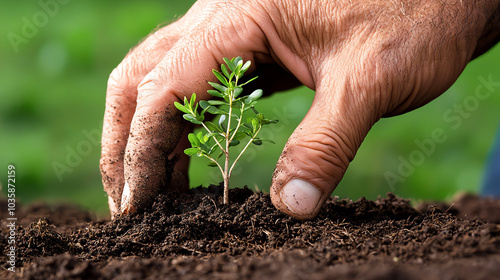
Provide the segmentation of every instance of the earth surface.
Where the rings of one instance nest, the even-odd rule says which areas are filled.
[[[276,210],[271,203],[269,194],[255,193],[246,188],[230,190],[230,205],[222,205],[221,186],[212,186],[208,188],[196,188],[185,194],[160,194],[150,211],[118,218],[112,221],[96,219],[92,213],[67,205],[51,206],[39,203],[17,209],[16,248],[15,273],[8,270],[8,240],[9,232],[7,211],[1,210],[0,263],[0,279],[286,279],[500,279],[500,200],[463,195],[451,204],[427,202],[415,208],[409,202],[390,193],[374,201],[364,199],[354,200],[332,198],[327,201],[318,217],[308,221],[299,221]],[[6,201],[0,199],[2,209],[6,209]]]

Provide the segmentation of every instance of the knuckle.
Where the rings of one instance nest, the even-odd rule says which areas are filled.
[[[114,91],[112,90],[123,91],[127,91],[133,89],[135,89],[142,78],[141,71],[145,66],[141,64],[140,60],[130,59],[125,59],[112,71],[108,79],[108,91]]]

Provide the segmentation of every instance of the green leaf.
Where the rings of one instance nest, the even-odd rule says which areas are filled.
[[[211,161],[210,162],[208,165],[210,167],[217,167],[217,164],[215,162]]]
[[[232,60],[228,60],[230,59],[224,57],[223,59],[224,61],[231,71],[234,71],[235,67],[235,66],[234,62],[233,64],[234,58]]]
[[[258,76],[257,76],[255,77],[254,77],[250,79],[244,83],[239,85],[240,86],[244,86],[258,78]]]
[[[203,131],[202,133],[201,131],[197,133],[196,136],[200,143],[203,144],[206,142],[204,139]]]
[[[207,92],[211,95],[217,97],[223,98],[225,96],[222,93],[216,90],[208,90]]]
[[[256,139],[251,142],[256,145],[261,145],[262,143],[262,141],[258,139]]]
[[[179,110],[185,113],[190,114],[190,111],[184,106],[180,103],[178,102],[174,102],[174,106]]]
[[[184,101],[184,105],[188,110],[192,110],[192,106],[190,105],[189,101],[186,96],[184,96],[184,100],[182,101]]]
[[[218,122],[219,126],[222,126],[223,123],[226,119],[226,115],[221,115]]]
[[[222,73],[230,80],[231,80],[230,78],[230,74],[228,70],[227,69],[226,65],[222,64],[221,67]]]
[[[209,82],[208,82],[212,87],[216,89],[220,92],[222,93],[226,93],[227,89],[228,88],[224,86],[217,83]]]
[[[247,135],[246,133],[240,131],[238,132],[234,135],[233,140],[240,140],[244,139]]]
[[[210,140],[210,138],[211,134],[207,134],[203,136],[203,141],[201,142],[206,143]]]
[[[247,97],[248,98],[244,101],[247,103],[247,102],[249,103],[258,99],[263,95],[263,93],[262,89],[258,89],[254,91]]]
[[[233,92],[233,97],[236,98],[243,92],[243,88],[240,87],[236,87]]]
[[[233,58],[233,63],[235,66],[235,70],[238,66],[238,64],[241,64],[242,65],[243,64],[242,59],[242,57],[238,57],[240,56]],[[241,67],[240,65],[240,70],[241,68]]]
[[[220,151],[216,158],[216,160],[217,160],[223,156],[224,154],[224,152],[222,151]]]
[[[215,76],[216,76],[219,81],[227,87],[229,87],[229,83],[222,73],[218,72],[217,70],[213,69],[212,71]]]
[[[241,68],[241,74],[244,74],[249,68],[251,64],[251,61],[247,61]]]
[[[196,100],[196,95],[194,92],[192,95],[189,103],[191,108],[193,108],[195,104]]]
[[[218,149],[218,145],[217,144],[213,144],[209,150],[207,154],[209,155],[213,153],[214,152],[217,147]]]
[[[251,123],[254,129],[255,132],[259,126],[259,122],[256,118],[252,118]]]
[[[184,150],[184,153],[189,156],[191,156],[198,153],[199,152],[199,148],[188,148]]]
[[[197,124],[201,124],[202,122],[195,118],[193,115],[189,114],[185,114],[184,113],[183,118],[192,123]]]
[[[227,103],[221,100],[209,100],[208,103],[209,104],[213,106],[222,105],[228,105]]]
[[[208,113],[216,115],[216,114],[220,114],[223,112],[217,108],[215,107],[211,106],[207,108],[207,111]]]
[[[205,124],[209,130],[211,130],[213,132],[222,132],[222,130],[213,123],[209,121],[205,122]]]
[[[240,78],[243,74],[241,71],[242,65],[243,67],[243,62],[241,58],[242,57],[237,57],[241,60],[238,60],[238,62],[235,62],[236,67],[234,71]]]
[[[200,107],[204,110],[210,106],[209,102],[205,101],[206,100],[201,100],[199,103]]]
[[[256,101],[247,101],[246,97],[245,100],[246,101],[244,101],[246,105],[246,108],[243,110],[246,111],[252,109],[253,109],[254,105],[255,107]]]
[[[204,120],[204,115],[201,114],[201,115],[197,113],[197,117],[196,115],[195,119],[200,122],[200,125]]]
[[[240,144],[240,141],[236,140],[232,140],[229,144],[230,147],[234,146],[238,146],[236,145]]]
[[[272,124],[278,123],[280,121],[276,120],[263,119],[262,121],[261,121],[263,125]]]
[[[256,116],[259,122],[260,124],[264,118],[263,114],[259,113],[258,112],[257,116]]]
[[[188,135],[188,139],[191,144],[193,148],[195,148],[199,147],[201,143],[200,142],[199,140],[194,133],[189,133]]]

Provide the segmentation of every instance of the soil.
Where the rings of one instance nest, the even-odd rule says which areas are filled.
[[[0,248],[0,279],[278,279],[500,279],[500,200],[484,199],[473,196],[465,196],[452,205],[426,204],[417,209],[412,207],[409,202],[390,193],[374,201],[363,199],[357,201],[335,198],[328,200],[318,217],[309,221],[298,221],[276,210],[270,200],[269,194],[255,193],[248,189],[233,189],[230,193],[231,205],[223,205],[220,186],[212,186],[206,189],[198,188],[184,194],[163,194],[158,196],[150,212],[120,217],[113,221],[96,219],[92,214],[72,206],[50,206],[39,204],[17,210],[16,273],[8,271],[7,257],[8,243],[7,211],[0,212],[1,225]]]

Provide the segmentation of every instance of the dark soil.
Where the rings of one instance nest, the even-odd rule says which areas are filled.
[[[97,221],[90,213],[68,206],[50,207],[38,204],[18,211],[16,274],[7,271],[7,212],[1,211],[0,266],[0,278],[49,279],[292,279],[500,279],[500,226],[498,217],[500,209],[498,200],[486,200],[471,196],[452,206],[427,204],[420,210],[413,209],[407,201],[390,194],[375,201],[361,199],[357,201],[330,199],[316,219],[309,221],[298,221],[279,212],[272,205],[268,194],[254,193],[247,189],[233,189],[230,194],[231,205],[222,205],[219,186],[206,189],[196,189],[187,194],[166,194],[158,196],[151,212],[124,217],[111,221]],[[497,211],[496,218],[490,213]]]

